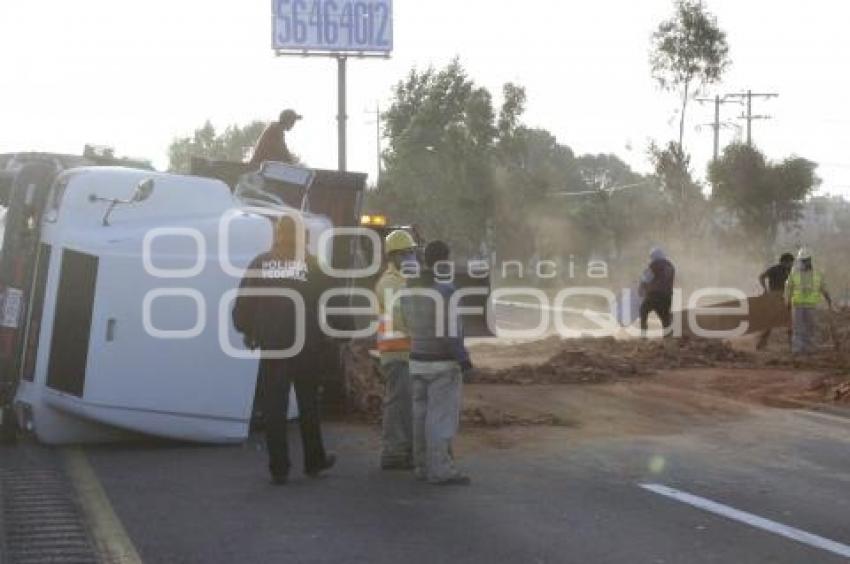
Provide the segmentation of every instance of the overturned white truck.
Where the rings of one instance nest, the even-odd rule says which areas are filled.
[[[253,199],[249,205],[234,193],[237,178],[246,171],[233,162],[217,171],[215,163],[195,163],[203,176],[173,175],[135,168],[103,166],[74,157],[40,154],[0,155],[0,194],[6,207],[0,270],[0,405],[5,438],[13,437],[18,429],[30,432],[46,444],[63,444],[110,440],[135,434],[211,443],[237,442],[247,438],[256,385],[258,358],[242,348],[241,338],[233,329],[230,313],[242,271],[255,256],[270,247],[272,214],[285,207],[303,212],[313,242],[325,228],[357,225],[365,175],[306,170],[267,162],[261,178],[276,196],[271,202]],[[331,257],[337,268],[348,268],[355,261],[357,242],[335,246]]]

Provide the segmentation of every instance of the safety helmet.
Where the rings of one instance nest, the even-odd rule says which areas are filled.
[[[798,252],[797,257],[798,260],[809,260],[812,258],[812,254],[810,250],[806,247],[802,247]]]
[[[659,260],[666,258],[664,250],[660,247],[653,247],[650,252],[650,259],[654,261]]]
[[[409,250],[416,248],[416,243],[410,233],[405,230],[398,229],[388,234],[385,239],[385,253],[388,255],[394,252]]]

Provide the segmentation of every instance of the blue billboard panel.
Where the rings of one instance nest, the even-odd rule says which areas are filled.
[[[356,52],[390,54],[393,46],[393,27],[392,0],[272,0],[272,17],[273,49],[282,51]]]

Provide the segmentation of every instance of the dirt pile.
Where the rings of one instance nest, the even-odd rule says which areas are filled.
[[[834,387],[832,391],[832,397],[833,401],[841,403],[845,403],[850,404],[850,380],[849,380]]]
[[[492,406],[480,406],[463,409],[461,416],[462,423],[466,426],[489,427],[520,426],[530,427],[537,426],[570,427],[576,425],[574,421],[568,420],[551,412],[544,412],[533,415],[521,415]]]
[[[850,308],[843,308],[836,312],[819,311],[817,318],[817,328],[816,341],[823,346],[831,347],[835,350],[847,350],[850,346]]]
[[[689,338],[684,339],[619,341],[612,339],[583,339],[563,341],[557,344],[557,351],[547,360],[541,363],[522,363],[503,369],[479,368],[466,380],[470,383],[531,385],[536,384],[587,384],[608,382],[616,379],[637,377],[652,374],[662,369],[710,367],[749,367],[755,363],[753,355],[735,350],[727,343],[721,341]]]
[[[691,338],[652,340],[618,340],[611,338],[560,339],[556,337],[539,341],[519,343],[494,341],[478,342],[470,347],[476,369],[464,379],[466,384],[526,386],[603,384],[685,369],[732,369],[733,374],[712,388],[732,397],[750,392],[771,397],[799,397],[808,401],[850,403],[850,342],[841,350],[826,346],[825,340],[844,339],[850,334],[850,312],[844,311],[819,324],[821,350],[813,355],[791,356],[785,331],[774,331],[771,350],[764,352],[749,352],[722,340]],[[383,382],[376,360],[370,356],[368,343],[356,342],[346,348],[346,389],[351,411],[372,421],[380,420],[383,395]],[[560,426],[569,424],[550,414],[519,415],[512,409],[497,409],[484,404],[465,408],[462,415],[464,424],[489,427],[536,425]],[[737,368],[765,374],[764,379],[738,377]]]

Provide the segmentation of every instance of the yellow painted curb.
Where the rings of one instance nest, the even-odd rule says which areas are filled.
[[[87,524],[100,555],[104,562],[111,564],[141,564],[142,560],[123,525],[115,513],[106,493],[84,453],[78,448],[65,450],[65,457],[68,474],[80,500]]]

